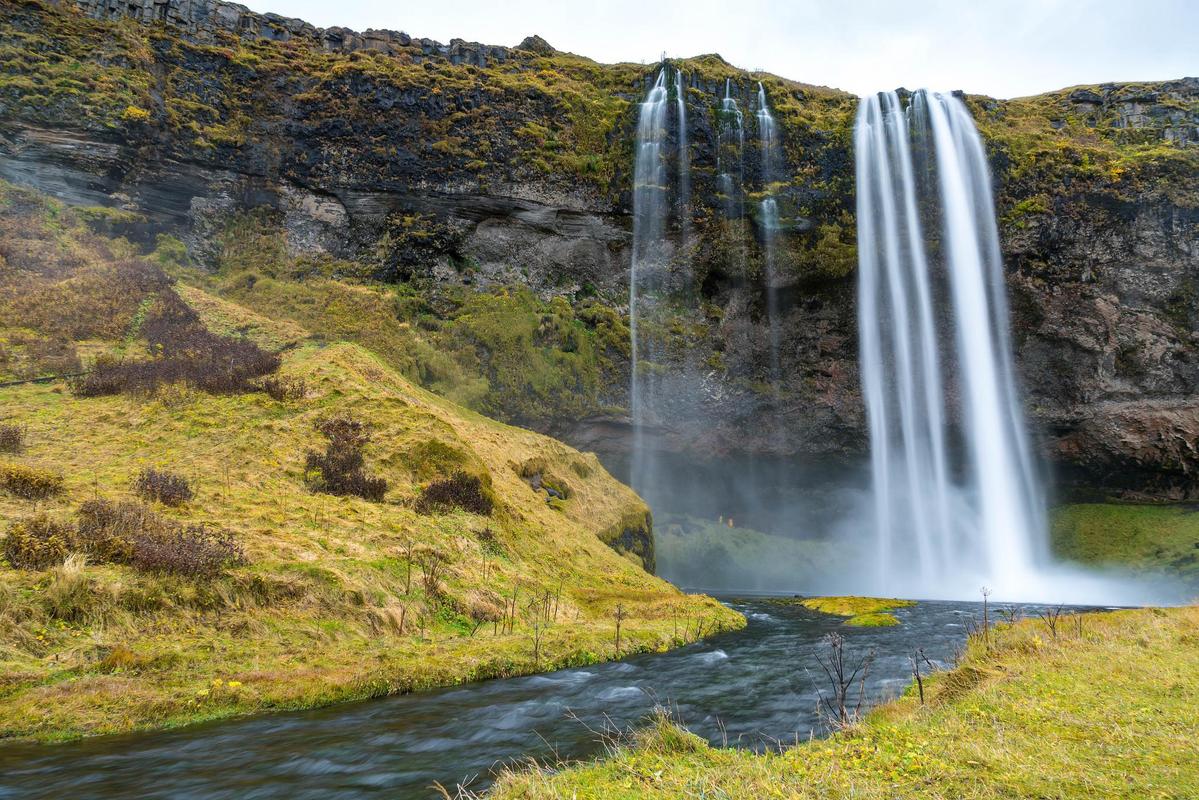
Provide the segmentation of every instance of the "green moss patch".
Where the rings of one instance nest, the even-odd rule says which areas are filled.
[[[877,598],[853,596],[832,596],[828,597],[805,598],[797,602],[805,608],[827,614],[847,617],[872,616],[897,608],[910,607],[916,605],[915,601],[890,598]],[[858,624],[871,624],[863,622]]]

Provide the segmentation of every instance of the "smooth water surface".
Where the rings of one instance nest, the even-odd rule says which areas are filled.
[[[194,726],[171,732],[108,737],[61,745],[0,746],[0,798],[287,798],[432,798],[434,780],[450,788],[462,782],[477,790],[488,785],[493,768],[532,757],[552,761],[590,757],[603,750],[595,731],[639,725],[658,703],[671,706],[691,730],[719,745],[770,747],[821,734],[817,690],[826,686],[815,656],[827,649],[821,638],[833,630],[845,634],[850,653],[876,652],[866,685],[870,702],[896,696],[910,681],[908,654],[921,647],[933,662],[947,663],[965,640],[968,623],[981,615],[979,604],[931,602],[896,611],[902,626],[861,630],[842,626],[840,619],[765,600],[729,602],[750,620],[745,630],[666,653],[530,677],[490,681],[420,694]]]

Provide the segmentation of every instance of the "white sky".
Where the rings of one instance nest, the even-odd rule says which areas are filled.
[[[859,94],[896,87],[958,89],[1000,97],[1022,96],[1083,83],[1161,79],[1199,75],[1199,0],[813,0],[595,0],[588,2],[537,0],[425,0],[398,2],[384,0],[241,0],[255,10],[299,17],[321,27],[388,28],[445,42],[455,38],[512,46],[528,35],[538,33],[555,47],[605,62],[656,62],[664,51],[672,57],[717,52],[740,68],[765,70],[799,81],[832,86]]]

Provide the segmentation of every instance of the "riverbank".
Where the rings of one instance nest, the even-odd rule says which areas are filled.
[[[1025,798],[1199,797],[1199,764],[1194,757],[1199,725],[1193,710],[1199,703],[1199,606],[1170,609],[1148,609],[1058,618],[1053,624],[1038,618],[992,629],[987,638],[972,636],[957,669],[924,678],[925,704],[911,688],[903,697],[870,713],[863,722],[827,739],[760,756],[743,750],[715,748],[663,718],[598,762],[554,772],[526,772],[505,776],[491,795],[502,800],[518,798],[671,798],[685,796],[820,798],[975,798],[982,800]]]

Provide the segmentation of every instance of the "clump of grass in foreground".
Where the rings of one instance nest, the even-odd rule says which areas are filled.
[[[1194,709],[1199,697],[1199,606],[1086,615],[1080,628],[1073,619],[1061,627],[1070,634],[1053,639],[1039,619],[991,629],[989,649],[979,636],[972,637],[956,669],[925,678],[925,704],[912,692],[871,712],[863,722],[829,738],[762,755],[740,750],[714,748],[668,724],[656,723],[634,745],[621,747],[606,760],[553,773],[527,772],[507,775],[489,795],[497,800],[672,798],[688,796],[879,800],[901,797],[965,800],[1039,800],[1043,798],[1187,798],[1199,796],[1199,760],[1194,757],[1199,725]]]

